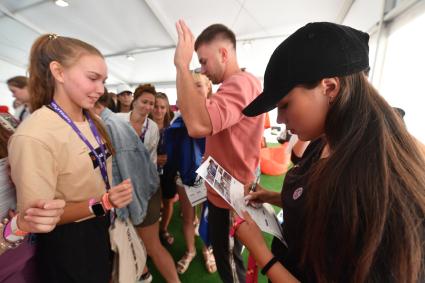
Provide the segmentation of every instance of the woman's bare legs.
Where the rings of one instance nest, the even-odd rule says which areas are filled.
[[[179,195],[180,205],[183,216],[183,232],[185,240],[186,246],[186,251],[184,256],[178,261],[177,266],[177,272],[181,274],[186,271],[190,263],[196,254],[195,241],[195,232],[193,223],[195,218],[195,211],[190,202],[187,196],[184,188],[180,186],[177,186],[177,190]]]
[[[173,259],[169,253],[164,247],[161,243],[159,237],[159,221],[149,226],[143,227],[136,227],[137,232],[143,241],[145,245],[148,254],[152,259],[156,267],[161,274],[168,283],[178,283],[180,282]]]
[[[160,225],[160,234],[164,241],[166,241],[170,246],[174,241],[174,239],[172,235],[168,233],[168,226],[172,217],[173,213],[173,207],[175,202],[175,198],[171,198],[173,199],[163,199],[163,203],[162,218]]]

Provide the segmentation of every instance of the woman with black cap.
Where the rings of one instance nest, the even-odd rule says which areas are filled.
[[[364,71],[368,69],[368,35],[346,26],[323,22],[309,24],[298,30],[283,42],[274,52],[267,67],[264,78],[264,92],[243,111],[246,116],[255,116],[278,107],[278,122],[283,123],[302,140],[312,140],[300,162],[287,173],[281,194],[271,192],[257,185],[255,192],[251,192],[245,197],[252,202],[268,202],[282,207],[284,212],[283,231],[285,245],[275,240],[272,245],[272,252],[268,250],[258,227],[245,211],[244,215],[245,221],[236,228],[236,235],[246,246],[269,279],[274,282],[404,282],[417,282],[424,279],[425,159],[415,141],[407,131],[400,117],[377,92],[368,81]]]

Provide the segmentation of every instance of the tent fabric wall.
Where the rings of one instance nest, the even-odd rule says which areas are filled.
[[[106,85],[113,91],[119,84],[127,84],[133,88],[140,83],[153,83],[160,89],[170,90],[172,104],[175,100],[175,70],[173,63],[174,50],[177,39],[174,24],[180,18],[184,18],[196,36],[211,23],[222,23],[228,26],[235,32],[237,39],[237,50],[240,66],[246,68],[261,80],[269,58],[276,46],[290,34],[308,22],[319,21],[327,21],[345,24],[371,33],[370,48],[373,82],[378,89],[387,85],[384,96],[396,87],[387,83],[381,85],[389,71],[383,72],[383,68],[392,68],[391,59],[385,55],[385,41],[396,28],[389,28],[390,23],[399,22],[406,24],[407,20],[399,20],[404,9],[424,14],[424,0],[324,0],[320,1],[306,0],[272,0],[268,1],[248,0],[178,0],[110,0],[106,1],[90,0],[68,0],[70,7],[63,8],[56,6],[52,0],[1,0],[0,5],[0,103],[11,106],[12,100],[5,84],[6,80],[14,75],[26,75],[29,51],[32,43],[40,34],[51,33],[79,38],[96,46],[105,56],[108,67],[108,78]],[[377,28],[380,20],[395,14],[397,18],[391,18],[383,23],[383,32],[379,38]],[[195,54],[190,67],[195,68],[199,65]],[[271,113],[272,125],[275,124],[275,113]],[[416,95],[408,98],[418,104]],[[134,61],[127,60],[128,55],[134,57]],[[381,47],[376,55],[378,41]],[[404,82],[398,82],[398,88]]]

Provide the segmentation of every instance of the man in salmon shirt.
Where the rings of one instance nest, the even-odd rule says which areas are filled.
[[[207,27],[195,40],[190,30],[182,19],[176,24],[178,35],[178,42],[175,53],[174,61],[177,73],[176,77],[177,95],[181,112],[190,136],[195,138],[206,137],[206,145],[205,158],[211,156],[228,172],[243,184],[250,184],[254,179],[254,175],[260,159],[260,145],[263,132],[264,120],[264,115],[251,118],[242,115],[242,109],[261,93],[261,82],[251,74],[240,69],[236,55],[236,41],[234,33],[224,25],[216,24]],[[232,216],[231,207],[212,189],[207,184],[208,192],[208,199],[210,203],[208,220],[211,240],[219,274],[223,282],[245,282],[245,269],[241,255],[242,245],[235,239],[229,237],[229,231],[232,224]],[[215,95],[208,99],[198,94],[189,68],[194,50],[196,51],[201,65],[201,72],[207,76],[214,84],[221,84]]]

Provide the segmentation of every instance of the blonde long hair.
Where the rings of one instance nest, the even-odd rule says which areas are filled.
[[[209,90],[207,94],[207,98],[211,97],[212,93],[212,84],[208,77],[199,72],[195,70],[196,71],[192,71],[192,75],[195,81],[204,81],[207,85]]]

